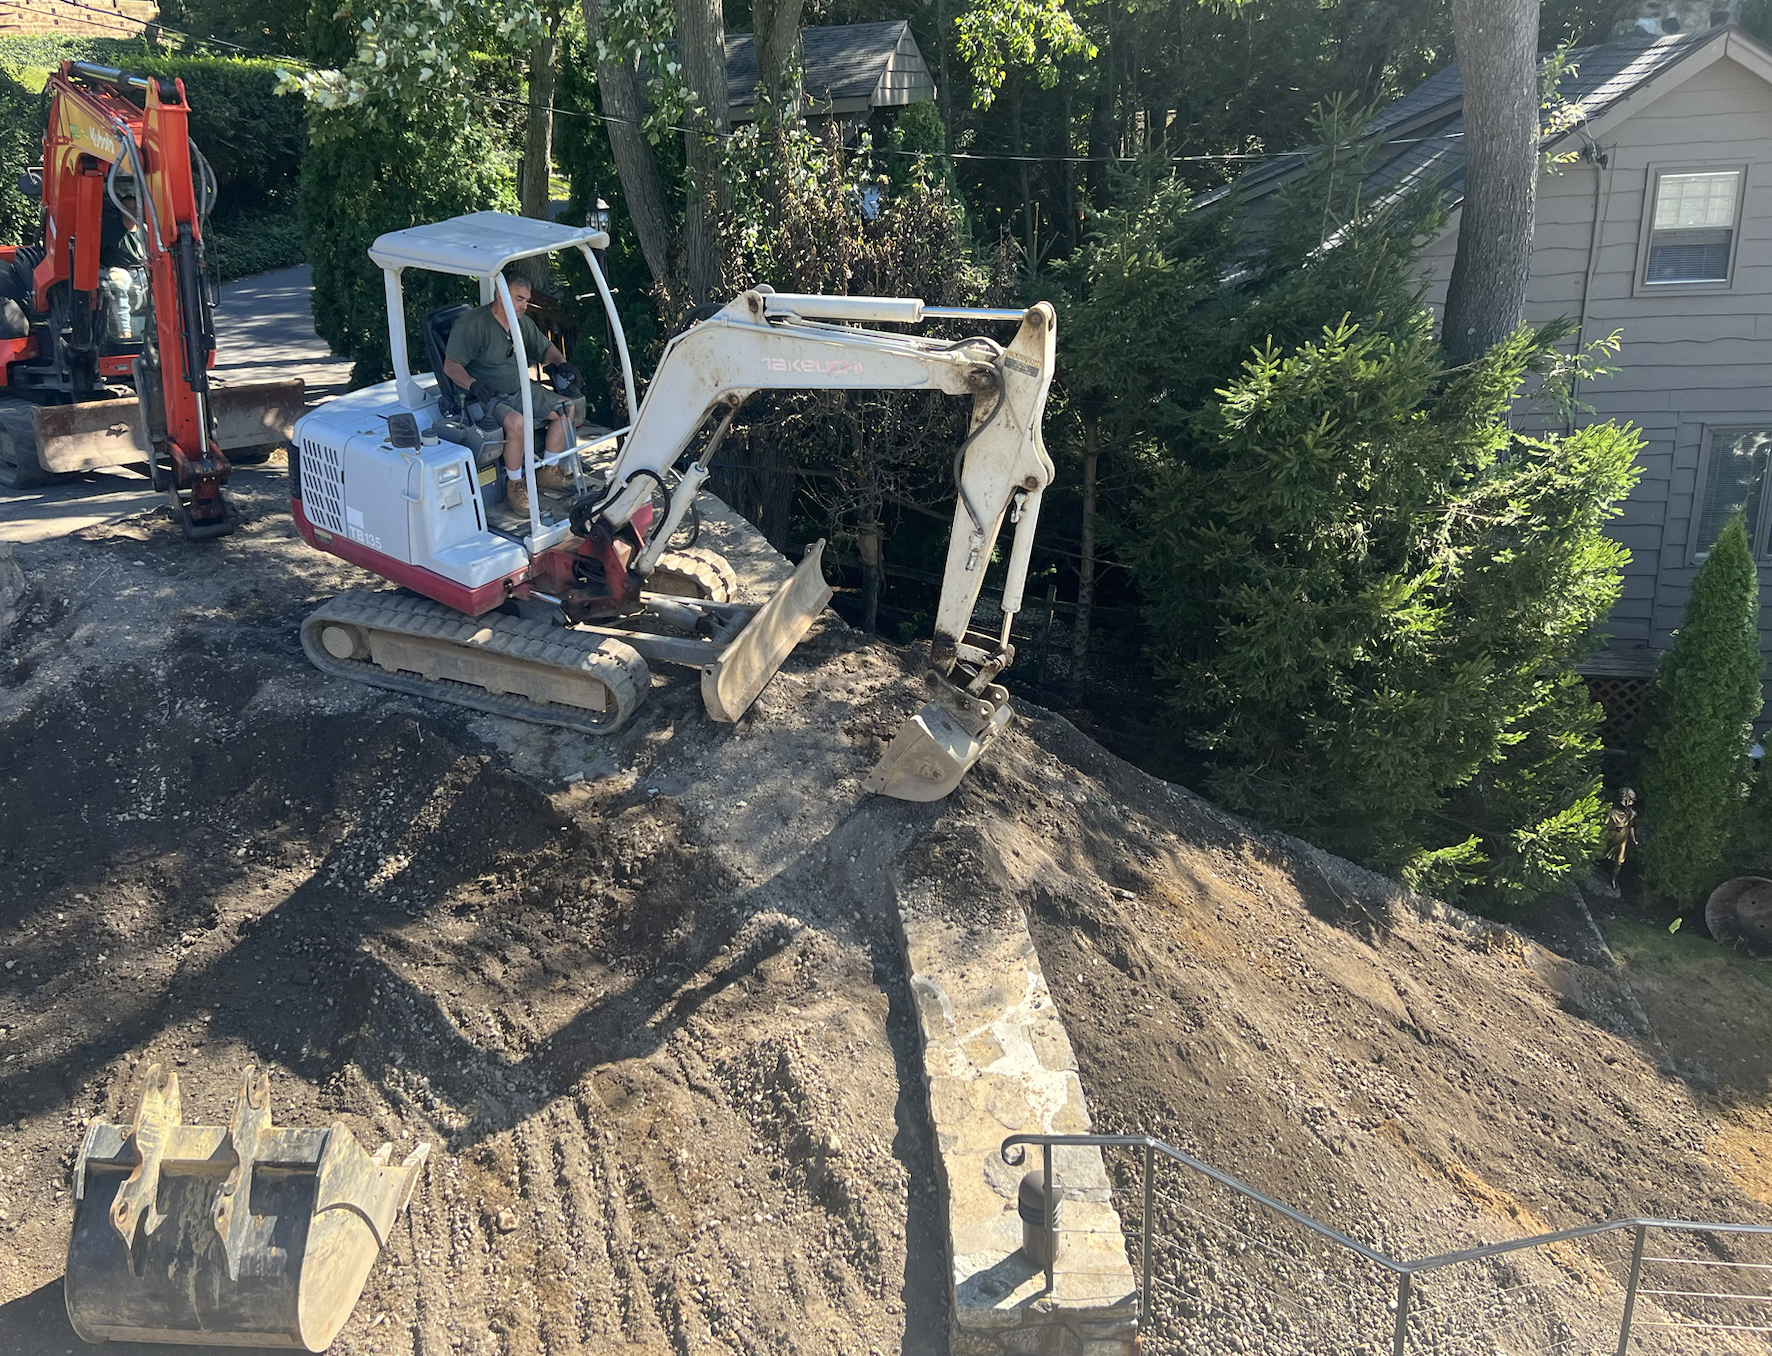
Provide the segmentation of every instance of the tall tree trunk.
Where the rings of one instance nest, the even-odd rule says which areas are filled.
[[[1063,81],[1061,108],[1061,131],[1059,141],[1059,152],[1064,158],[1061,162],[1066,239],[1070,249],[1075,250],[1079,243],[1079,228],[1076,195],[1076,181],[1075,166],[1070,158],[1073,153],[1072,129],[1073,125],[1072,86],[1070,79]]]
[[[1027,269],[1032,273],[1038,271],[1037,232],[1028,145],[1024,134],[1023,117],[1023,101],[1020,81],[1011,75],[1012,133],[1016,150],[1022,203],[1024,247]]]
[[[752,13],[759,94],[769,100],[779,119],[785,122],[798,119],[800,111],[801,86],[798,78],[790,82],[786,79],[788,66],[799,44],[803,0],[753,0]]]
[[[596,75],[605,124],[620,180],[623,205],[635,227],[646,264],[655,284],[669,281],[672,231],[656,157],[640,125],[644,112],[636,73],[632,62],[597,61]],[[604,0],[582,0],[583,15],[592,51],[596,48]]]
[[[1099,426],[1093,418],[1086,417],[1084,424],[1082,507],[1079,552],[1079,579],[1077,608],[1071,633],[1071,682],[1079,685],[1085,676],[1092,611],[1095,597],[1096,567],[1095,521],[1098,504]]]
[[[1097,81],[1089,125],[1087,185],[1092,202],[1098,210],[1109,202],[1110,169],[1109,158],[1115,154],[1114,129],[1116,124],[1115,105],[1116,96],[1113,10],[1110,2],[1106,12],[1106,31],[1096,72]]]
[[[553,123],[552,102],[556,81],[557,38],[555,32],[556,20],[548,35],[532,48],[529,55],[528,86],[528,105],[525,121],[525,145],[520,174],[520,212],[526,217],[547,220],[550,215]],[[548,256],[533,256],[516,264],[515,269],[528,279],[534,291],[542,292],[548,289],[550,267]]]
[[[880,504],[877,496],[870,496],[864,501],[856,530],[858,551],[862,569],[862,628],[869,633],[878,632],[878,611],[883,579],[883,546],[882,525],[879,519]]]
[[[947,11],[948,0],[936,0],[936,24],[938,53],[937,92],[938,109],[944,130],[944,154],[952,155],[953,150],[953,118],[952,99],[949,81],[949,50],[953,40],[949,27]]]
[[[1537,50],[1540,0],[1452,0],[1456,48],[1462,83],[1466,170],[1457,249],[1448,289],[1441,341],[1455,362],[1470,362],[1518,327],[1523,317],[1531,262],[1539,134]]]
[[[522,175],[521,211],[525,217],[547,220],[549,216],[553,126],[552,105],[556,82],[557,35],[551,30],[530,52],[528,83],[529,91]]]
[[[701,112],[691,123],[692,130],[685,134],[687,193],[683,241],[688,288],[692,302],[700,304],[710,300],[720,281],[718,222],[721,181],[721,147],[718,139],[727,127],[729,107],[721,0],[677,0],[678,50],[687,83],[701,105]]]

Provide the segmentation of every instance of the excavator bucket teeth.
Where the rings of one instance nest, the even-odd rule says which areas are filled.
[[[974,719],[961,719],[940,700],[931,700],[904,722],[863,785],[866,791],[908,801],[927,802],[941,799],[953,790],[1011,719],[1011,708],[1003,701]]]
[[[822,554],[825,542],[821,539],[809,547],[792,577],[756,613],[715,662],[703,665],[701,689],[706,709],[714,720],[731,723],[740,719],[801,640],[834,594],[822,575]]]
[[[370,1156],[341,1123],[325,1129],[276,1127],[271,1123],[268,1077],[252,1066],[245,1068],[231,1120],[225,1127],[182,1123],[177,1074],[153,1064],[130,1124],[91,1123],[74,1167],[75,1213],[64,1284],[67,1311],[76,1335],[89,1342],[112,1340],[324,1351],[348,1318],[396,1217],[409,1201],[429,1151],[425,1144],[391,1167],[391,1144]]]

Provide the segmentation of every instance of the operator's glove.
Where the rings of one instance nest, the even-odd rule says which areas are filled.
[[[556,391],[563,393],[570,388],[578,386],[581,380],[580,372],[571,364],[563,362],[547,366],[545,370],[550,377]]]
[[[484,414],[490,415],[497,393],[489,383],[483,380],[474,380],[469,387],[470,398],[481,406]]]

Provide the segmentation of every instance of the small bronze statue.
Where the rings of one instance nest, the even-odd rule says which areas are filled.
[[[1629,849],[1636,841],[1634,827],[1637,812],[1635,808],[1636,792],[1627,786],[1621,791],[1618,804],[1611,808],[1606,816],[1604,858],[1611,863],[1611,885],[1616,891],[1620,871]]]

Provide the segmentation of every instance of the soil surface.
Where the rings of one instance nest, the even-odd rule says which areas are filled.
[[[300,654],[296,628],[312,606],[366,577],[302,545],[274,495],[242,491],[243,531],[196,547],[153,516],[18,549],[30,592],[0,651],[0,1011],[0,1352],[80,1349],[63,1316],[60,1284],[71,1217],[70,1166],[88,1118],[125,1119],[149,1061],[179,1073],[186,1122],[225,1125],[243,1064],[266,1066],[278,1125],[347,1125],[365,1146],[432,1144],[423,1179],[335,1349],[355,1353],[919,1352],[945,1350],[946,1311],[924,1100],[892,925],[889,862],[931,813],[860,793],[879,741],[865,731],[869,691],[905,687],[898,662],[835,625],[809,639],[743,725],[717,728],[704,716],[695,682],[666,675],[629,729],[600,742],[323,679]]]
[[[1228,817],[1109,756],[1062,720],[1029,710],[946,803],[923,807],[866,797],[859,782],[922,691],[915,657],[824,621],[736,728],[708,721],[692,676],[659,670],[649,703],[625,732],[601,742],[322,678],[300,654],[296,628],[309,609],[366,577],[298,541],[270,477],[241,491],[242,531],[197,547],[151,516],[18,548],[29,592],[0,648],[0,1147],[0,1353],[75,1351],[59,1293],[71,1216],[69,1169],[88,1119],[124,1119],[148,1062],[177,1070],[187,1122],[225,1124],[242,1064],[268,1068],[277,1124],[347,1126],[364,1145],[431,1143],[431,1160],[334,1351],[457,1356],[625,1352],[945,1352],[945,1260],[915,1032],[893,926],[896,890],[928,877],[953,901],[1026,909],[1100,1129],[1150,1132],[1370,1245],[1404,1259],[1624,1215],[1772,1221],[1772,989],[1701,989],[1572,959]],[[1383,1279],[1176,1168],[1160,1173],[1152,1351],[1374,1352],[1390,1332]],[[1425,1282],[1414,1351],[1567,1351],[1615,1316],[1628,1239],[1607,1236]],[[1133,1162],[1112,1159],[1135,1252],[1141,1216]],[[1660,1351],[1764,1350],[1671,1331]],[[1751,1243],[1660,1244],[1718,1261],[1750,1257]],[[1639,1312],[1723,1317],[1714,1302]]]
[[[1072,1040],[1098,1132],[1154,1135],[1374,1249],[1403,1261],[1621,1217],[1772,1223],[1772,988],[1719,963],[1701,976],[1576,963],[1512,930],[1468,917],[1282,835],[1268,835],[1106,754],[1059,719],[1029,718],[956,794],[913,871],[1025,903],[1044,968]],[[1156,1320],[1147,1351],[1390,1352],[1395,1284],[1373,1267],[1176,1165],[1156,1171]],[[1417,1284],[1411,1352],[1613,1351],[1632,1239],[1625,1232],[1434,1273]],[[1765,1352],[1764,1335],[1723,1328],[1772,1323],[1772,1303],[1663,1298],[1638,1301],[1639,1351]],[[1766,1267],[1772,1238],[1655,1235],[1648,1253],[1704,1263],[1650,1268],[1644,1286],[1766,1295]],[[1129,1153],[1111,1160],[1130,1237],[1142,1223],[1138,1165]]]

